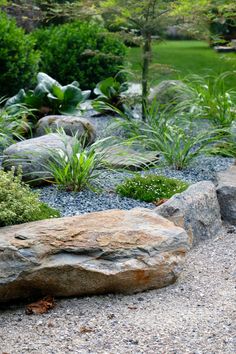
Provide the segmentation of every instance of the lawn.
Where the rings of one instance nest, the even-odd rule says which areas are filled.
[[[151,85],[154,85],[163,80],[168,79],[177,79],[185,76],[189,74],[196,74],[203,75],[210,72],[216,74],[228,71],[235,71],[235,73],[227,82],[228,87],[236,88],[236,53],[226,53],[228,54],[217,53],[209,47],[207,43],[202,41],[165,41],[161,43],[154,43],[153,48],[153,62],[152,62],[150,75],[151,81]],[[140,48],[130,48],[128,54],[128,59],[131,64],[131,68],[135,74],[135,79],[139,81],[141,72],[140,58],[141,58]]]

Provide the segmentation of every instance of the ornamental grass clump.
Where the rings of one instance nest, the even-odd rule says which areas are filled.
[[[47,204],[40,202],[38,198],[38,194],[30,190],[30,187],[22,182],[20,171],[16,176],[14,168],[10,171],[6,172],[0,169],[0,227],[11,225],[18,224],[26,222],[40,220],[60,216],[58,211],[49,207]]]
[[[226,78],[232,78],[235,72],[226,72],[219,75],[210,75],[203,77],[196,75],[192,75],[185,79],[186,85],[180,87],[179,96],[180,98],[186,96],[187,98],[182,100],[176,107],[177,112],[189,111],[195,118],[207,120],[212,123],[215,128],[229,128],[234,121],[236,121],[236,90],[226,88]]]
[[[147,202],[157,202],[163,199],[167,199],[171,198],[174,194],[183,192],[188,186],[188,184],[180,180],[167,178],[163,176],[153,175],[138,175],[133,178],[126,179],[123,184],[119,185],[116,189],[117,193],[125,197],[136,199]]]
[[[61,188],[70,191],[78,192],[86,188],[95,191],[97,190],[96,181],[101,174],[98,170],[105,166],[103,161],[104,155],[103,151],[98,151],[97,146],[99,145],[100,141],[91,145],[90,147],[84,147],[83,142],[77,140],[77,136],[74,136],[74,141],[72,145],[68,144],[65,133],[62,130],[61,137],[64,144],[64,149],[51,150],[50,159],[48,163],[45,167],[48,170],[52,177],[52,182]]]
[[[156,151],[160,155],[162,164],[169,166],[177,170],[181,170],[189,166],[194,159],[200,155],[203,154],[209,153],[213,145],[220,142],[227,134],[227,129],[213,128],[198,131],[195,124],[189,119],[189,114],[184,114],[179,116],[175,116],[173,111],[161,110],[159,105],[155,102],[146,108],[146,120],[144,122],[139,119],[135,119],[131,110],[128,110],[124,113],[109,105],[110,110],[115,112],[123,119],[117,120],[117,125],[124,129],[130,141],[135,142],[144,148],[149,151]]]

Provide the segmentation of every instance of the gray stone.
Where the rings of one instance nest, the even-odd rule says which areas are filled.
[[[185,91],[183,94],[183,89],[187,87],[186,86],[182,81],[178,80],[164,80],[159,84],[151,89],[151,91],[148,98],[149,102],[151,102],[155,100],[161,104],[173,104],[181,102],[181,100],[185,97],[186,99],[186,95]]]
[[[138,170],[142,168],[156,164],[160,155],[156,151],[144,151],[140,152],[126,146],[115,146],[109,147],[105,150],[104,149],[105,155],[105,160],[107,164],[114,168],[124,168],[130,170]]]
[[[23,179],[26,181],[34,181],[33,184],[38,185],[42,184],[42,179],[49,179],[50,177],[47,167],[50,157],[55,150],[64,151],[67,149],[71,150],[71,146],[76,139],[69,136],[65,136],[65,141],[63,141],[59,134],[51,134],[18,142],[10,146],[4,150],[3,155],[3,160],[2,165],[5,170],[9,170],[13,166],[17,169],[20,165],[22,168]]]
[[[36,296],[48,295],[59,296],[77,296],[108,293],[133,293],[150,289],[159,288],[172,284],[178,277],[186,253],[190,248],[189,237],[184,230],[158,215],[152,210],[139,208],[128,211],[120,210],[113,210],[87,214],[71,217],[47,220],[0,228],[0,302]]]
[[[217,198],[216,190],[214,185],[212,182],[204,181],[192,185],[185,191],[179,194],[174,195],[173,197],[166,202],[155,209],[158,214],[163,216],[174,222],[177,225],[183,227],[192,239],[193,245],[195,245],[201,241],[214,237],[220,232],[222,231],[222,224],[219,204]]]
[[[234,225],[236,225],[236,166],[232,166],[231,168],[226,171],[218,173],[217,176],[217,183],[218,181],[217,192],[218,200],[220,205],[221,213],[223,220],[224,220]]]
[[[51,116],[46,116],[40,119],[37,124],[36,129],[36,137],[41,136],[46,134],[49,130],[55,133],[59,129],[63,129],[68,136],[73,136],[77,135],[78,138],[86,136],[87,143],[90,144],[94,142],[96,138],[96,134],[94,125],[87,119],[85,118],[75,116],[71,116],[49,115]]]

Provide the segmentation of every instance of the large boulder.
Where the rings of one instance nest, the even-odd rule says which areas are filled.
[[[235,165],[223,172],[218,173],[217,176],[218,185],[217,188],[217,192],[218,200],[220,205],[221,213],[223,220],[224,220],[234,225],[236,225],[236,165]]]
[[[86,137],[87,143],[90,144],[94,142],[96,138],[96,134],[94,125],[88,120],[82,117],[70,116],[51,115],[43,117],[39,120],[36,127],[36,131],[35,135],[40,136],[45,135],[49,130],[55,133],[59,129],[63,129],[68,136],[73,136],[77,135],[78,138],[82,137]]]
[[[76,296],[109,293],[132,293],[167,286],[175,281],[180,271],[180,267],[190,246],[188,236],[182,228],[176,226],[171,222],[159,216],[153,211],[146,209],[139,208],[128,211],[120,210],[113,210],[57,219],[53,219],[0,228],[0,301],[5,302],[10,300],[27,298],[33,296],[51,295],[56,296]]]
[[[163,216],[174,222],[178,226],[183,227],[192,239],[193,245],[197,244],[201,241],[214,237],[222,230],[222,224],[219,204],[217,199],[216,190],[214,184],[208,181],[203,181],[192,185],[184,192],[175,195],[166,202],[155,209],[158,214]]]
[[[186,89],[186,84],[179,80],[164,80],[159,84],[151,89],[151,91],[148,98],[149,102],[151,102],[155,100],[159,103],[165,105],[169,105],[175,104],[181,102],[183,98],[186,98],[186,94],[184,91],[185,87]]]
[[[48,162],[54,150],[58,150],[60,151],[71,150],[71,146],[75,140],[75,138],[68,136],[62,137],[58,134],[51,134],[53,133],[39,137],[21,141],[12,145],[5,149],[3,153],[3,157],[2,166],[7,170],[14,166],[17,169],[20,165],[22,168],[23,179],[26,181],[34,181],[34,184],[41,184],[43,180],[47,180],[50,176],[50,175],[47,169]]]

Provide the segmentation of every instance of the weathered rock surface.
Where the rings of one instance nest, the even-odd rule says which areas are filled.
[[[91,122],[85,118],[73,116],[69,116],[49,115],[51,116],[46,116],[40,119],[37,124],[36,129],[36,136],[40,136],[45,135],[48,130],[55,133],[58,129],[62,128],[68,136],[73,136],[77,135],[78,138],[82,137],[86,135],[87,143],[90,144],[94,142],[96,138],[95,128]]]
[[[158,214],[163,216],[174,222],[178,226],[183,227],[192,239],[193,245],[195,245],[201,241],[214,237],[222,230],[222,224],[219,204],[217,198],[215,186],[212,182],[204,181],[192,185],[184,192],[175,195],[165,203],[155,209]]]
[[[74,138],[67,136],[65,137],[66,145],[62,140],[58,134],[49,134],[41,137],[24,140],[10,146],[4,150],[3,155],[3,160],[2,164],[5,170],[9,169],[13,166],[17,168],[17,167],[22,166],[23,179],[27,181],[35,180],[34,184],[42,184],[42,179],[46,179],[50,177],[50,175],[47,171],[47,166],[50,156],[54,150],[60,150],[65,151],[65,149],[70,149],[72,143],[73,145]]]
[[[218,180],[217,193],[218,199],[220,206],[221,213],[223,220],[224,220],[234,225],[236,225],[236,164],[226,171],[217,174],[217,182]]]
[[[186,253],[190,247],[188,235],[184,230],[158,215],[153,211],[146,209],[139,208],[128,211],[114,210],[58,219],[53,219],[2,228],[0,230],[0,301],[5,302],[9,300],[49,294],[57,296],[74,296],[115,292],[124,293],[130,293],[167,286],[176,280]]]

